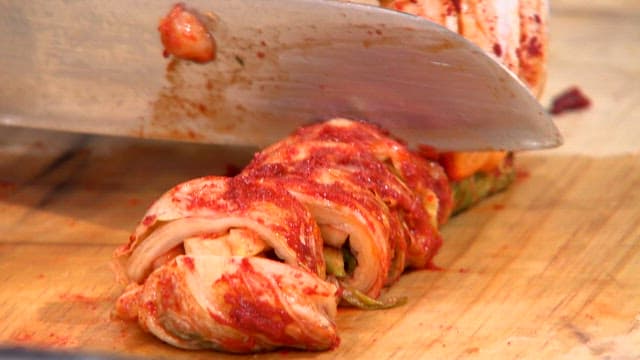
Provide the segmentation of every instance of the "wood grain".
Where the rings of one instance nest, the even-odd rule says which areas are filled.
[[[409,296],[408,305],[384,311],[341,310],[337,319],[343,344],[333,352],[313,353],[285,351],[246,357],[277,359],[338,358],[449,359],[640,358],[640,157],[637,138],[640,131],[638,46],[640,8],[636,1],[592,2],[557,0],[553,4],[551,75],[545,101],[568,85],[579,84],[595,102],[591,110],[568,114],[556,119],[568,142],[562,149],[519,155],[520,175],[513,187],[450,221],[444,228],[445,244],[436,259],[441,271],[415,271],[404,276],[389,292]],[[228,165],[241,166],[249,160],[254,149],[243,149],[67,134],[2,127],[0,134],[0,344],[148,356],[155,358],[211,358],[210,352],[189,352],[175,349],[140,331],[137,326],[111,319],[110,314],[120,290],[108,265],[113,248],[123,243],[152,200],[178,182],[204,174],[225,174]],[[243,357],[215,354],[219,358],[237,359]]]

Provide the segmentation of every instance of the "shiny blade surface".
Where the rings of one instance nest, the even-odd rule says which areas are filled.
[[[562,139],[548,114],[513,75],[467,40],[431,22],[409,15],[366,5],[320,0],[192,0],[186,4],[204,14],[218,45],[217,60],[203,65],[163,57],[157,27],[160,18],[168,12],[174,1],[48,1],[0,2],[0,123],[5,124],[105,134],[263,146],[278,140],[303,124],[333,117],[347,117],[375,122],[411,144],[428,144],[443,149],[466,150],[495,149],[523,150],[558,146]]]

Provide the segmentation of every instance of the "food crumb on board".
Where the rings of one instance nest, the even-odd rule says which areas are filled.
[[[468,354],[474,354],[479,352],[479,348],[477,347],[470,347],[472,348],[468,348],[464,351]]]
[[[492,209],[498,211],[503,210],[505,209],[505,205],[503,204],[494,204],[492,207]]]
[[[587,108],[591,106],[591,100],[576,86],[572,86],[553,98],[550,113],[556,115],[570,111],[579,110]]]

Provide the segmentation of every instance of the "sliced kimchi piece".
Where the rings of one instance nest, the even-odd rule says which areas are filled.
[[[457,181],[469,177],[478,172],[482,172],[489,173],[499,168],[504,162],[507,156],[507,152],[499,151],[484,151],[482,152],[447,152],[440,154],[439,160],[451,181]]]
[[[437,163],[428,161],[408,150],[403,144],[390,138],[387,134],[371,125],[344,119],[336,119],[302,128],[291,136],[269,147],[254,157],[254,161],[244,171],[251,176],[266,177],[295,175],[315,184],[323,183],[322,179],[336,178],[336,182],[351,193],[357,193],[365,189],[372,193],[384,203],[389,210],[388,220],[390,224],[389,242],[391,254],[391,262],[386,284],[394,282],[407,265],[421,269],[427,265],[440,246],[441,240],[437,230],[439,219],[445,220],[451,209],[452,200],[448,182],[443,170]],[[345,238],[343,233],[319,221],[325,243]],[[308,200],[301,200],[309,206]],[[364,293],[368,290],[358,289]]]
[[[203,16],[193,10],[185,8],[184,4],[178,3],[171,10],[160,22],[158,28],[166,56],[172,55],[180,59],[188,60],[200,63],[204,63],[215,59],[216,53],[216,43],[214,38],[209,31],[202,20]]]
[[[132,286],[117,302],[116,313],[122,317],[137,319],[141,327],[169,344],[186,349],[213,349],[234,352],[256,352],[282,347],[290,347],[311,350],[324,350],[336,347],[339,342],[335,322],[337,302],[336,297],[337,287],[313,274],[273,260],[258,258],[207,256],[179,256],[152,273],[142,285]]]
[[[357,260],[358,266],[349,278],[344,280],[350,285],[371,296],[376,297],[386,282],[390,264],[391,252],[389,240],[390,232],[389,211],[385,204],[367,189],[355,186],[346,180],[348,173],[330,168],[317,168],[307,175],[297,174],[286,174],[285,164],[278,163],[261,166],[253,164],[243,176],[262,177],[277,177],[282,187],[287,189],[294,197],[306,206],[320,227],[331,228],[334,234],[340,233],[348,234],[347,238],[340,236],[332,237],[333,243],[324,245],[339,249],[347,243]]]
[[[322,123],[301,128],[283,142],[293,143],[313,140],[329,142],[338,142],[356,145],[361,147],[388,166],[407,186],[419,196],[434,222],[441,224],[445,222],[451,212],[452,204],[451,192],[446,174],[437,162],[426,160],[410,150],[400,141],[393,138],[385,131],[371,124],[342,118],[337,118]]]
[[[188,247],[194,246],[193,239],[210,237],[209,241],[224,242],[232,255],[243,255],[264,244],[273,249],[278,257],[290,264],[304,268],[323,277],[325,273],[320,232],[307,209],[284,189],[271,181],[256,181],[246,178],[228,178],[211,176],[192,180],[178,185],[166,193],[151,206],[131,237],[129,243],[116,251],[116,258],[123,268],[128,280],[141,283],[150,272],[155,259],[188,240]],[[251,231],[238,232],[237,229],[247,229]]]
[[[504,190],[512,183],[515,178],[515,172],[512,160],[512,156],[507,156],[499,167],[487,172],[483,171],[479,171],[468,177],[458,180],[452,182],[454,198],[454,213],[458,213],[472,206],[487,197],[493,194]]]
[[[249,173],[259,174],[258,166],[281,166],[286,173],[305,178],[320,185],[331,178],[338,183],[342,190],[352,188],[365,197],[377,196],[388,207],[389,235],[388,242],[392,260],[385,284],[395,281],[405,268],[407,242],[413,233],[423,236],[432,236],[428,214],[424,210],[420,201],[407,186],[382,163],[361,147],[351,144],[310,140],[297,143],[287,142],[278,143],[262,152],[248,168]],[[328,223],[320,223],[321,233],[325,244],[339,248],[350,237],[348,233]],[[414,232],[406,231],[408,226],[403,226],[404,214],[412,215],[418,211],[422,212],[410,218],[418,218]]]

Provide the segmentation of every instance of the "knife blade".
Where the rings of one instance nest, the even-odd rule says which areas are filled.
[[[516,77],[473,44],[457,34],[421,18],[372,6],[337,1],[299,0],[191,0],[187,5],[207,16],[207,25],[217,44],[216,60],[203,64],[163,57],[157,29],[159,19],[171,8],[172,1],[71,1],[0,2],[0,65],[0,124],[93,133],[230,144],[263,146],[280,139],[301,125],[333,117],[347,117],[375,122],[410,144],[428,144],[444,150],[471,150],[494,149],[519,150],[552,147],[561,144],[561,137],[548,114]]]

